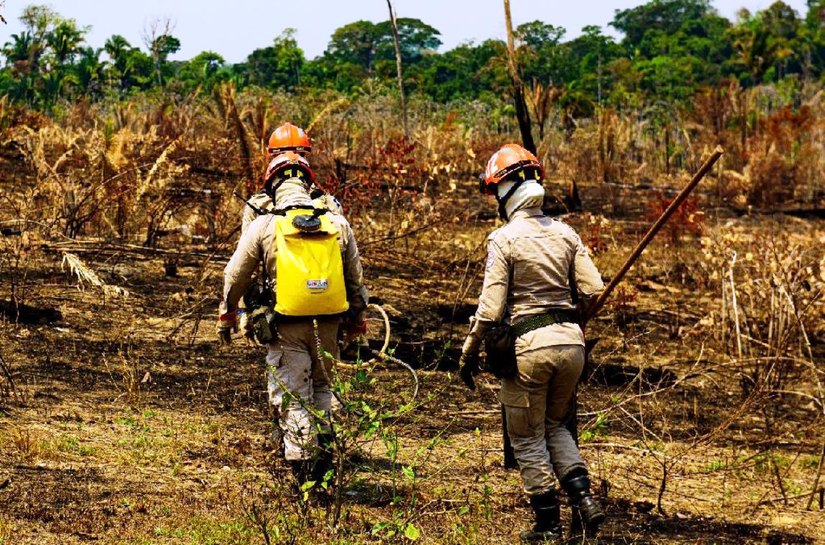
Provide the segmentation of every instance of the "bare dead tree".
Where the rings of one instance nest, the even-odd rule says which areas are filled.
[[[393,36],[396,59],[398,85],[399,89],[402,111],[404,133],[405,137],[409,137],[406,99],[405,94],[403,80],[401,50],[396,17],[390,0],[387,0],[387,3],[390,15],[390,20]]]
[[[179,42],[171,35],[175,27],[175,23],[167,17],[162,18],[157,18],[149,22],[144,28],[141,36],[144,44],[149,51],[152,58],[155,69],[158,85],[162,85],[162,65],[169,53],[173,53],[179,49]]]
[[[511,13],[509,0],[504,0],[505,18],[507,36],[508,56],[508,66],[513,86],[513,95],[515,104],[516,114],[524,147],[535,154],[537,150],[532,134],[531,127],[531,122],[524,94],[524,86],[519,74],[516,55]]]

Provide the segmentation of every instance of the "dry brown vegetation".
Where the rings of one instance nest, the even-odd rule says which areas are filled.
[[[484,379],[478,394],[469,394],[449,372],[479,288],[485,236],[496,224],[493,205],[474,193],[475,176],[493,149],[514,136],[515,122],[480,102],[452,108],[413,100],[409,105],[411,140],[405,140],[392,98],[368,90],[353,98],[321,95],[303,100],[221,87],[211,96],[193,96],[176,103],[149,97],[118,103],[76,104],[52,118],[0,103],[0,301],[3,317],[0,347],[0,543],[370,543],[374,542],[509,543],[529,516],[517,473],[503,470],[494,380]],[[821,92],[799,93],[805,99],[794,105],[771,89],[730,89],[696,97],[693,110],[601,111],[595,119],[567,126],[560,111],[537,111],[552,101],[533,100],[534,118],[546,120],[539,147],[556,201],[570,203],[570,188],[576,185],[585,211],[564,216],[581,234],[606,277],[616,271],[653,216],[718,142],[727,148],[726,156],[671,225],[654,243],[588,334],[601,339],[593,352],[593,370],[581,393],[581,443],[610,516],[601,543],[817,543],[825,533],[822,513],[825,355],[825,227],[821,219],[825,165],[825,106]],[[312,127],[313,165],[327,188],[342,199],[359,241],[372,294],[392,315],[394,354],[419,368],[422,390],[413,410],[382,421],[380,434],[361,433],[356,422],[346,468],[350,478],[339,506],[294,500],[287,470],[269,449],[261,349],[242,343],[219,349],[211,329],[224,265],[236,238],[242,204],[232,193],[248,194],[263,166],[261,142],[282,119]],[[380,365],[372,373],[378,382],[356,394],[370,406],[395,410],[407,399],[409,380],[403,369]]]

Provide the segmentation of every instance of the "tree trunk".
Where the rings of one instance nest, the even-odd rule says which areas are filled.
[[[513,32],[510,4],[509,0],[504,0],[505,18],[507,35],[508,55],[508,65],[513,85],[513,96],[515,103],[516,114],[524,147],[534,154],[536,153],[536,146],[534,142],[531,130],[531,122],[524,95],[523,84],[518,72]]]
[[[404,137],[409,138],[408,122],[407,115],[407,108],[403,82],[402,65],[402,61],[399,38],[396,19],[390,0],[387,0],[388,7],[390,15],[390,19],[393,35],[397,69],[397,77],[400,96],[403,120]]]

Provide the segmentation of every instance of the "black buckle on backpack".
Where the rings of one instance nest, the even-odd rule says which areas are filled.
[[[276,213],[285,215],[287,210],[300,209],[306,210],[311,213],[296,215],[292,221],[292,225],[303,233],[316,233],[320,230],[322,225],[320,217],[328,212],[327,209],[310,207],[299,205],[295,205],[278,210]]]

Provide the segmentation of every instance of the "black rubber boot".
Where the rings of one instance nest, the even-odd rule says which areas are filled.
[[[307,481],[311,480],[312,465],[313,465],[311,460],[293,460],[288,462],[295,481],[295,491],[299,493],[301,488]]]
[[[573,510],[572,525],[572,531],[579,533],[584,530],[591,535],[595,535],[599,527],[604,521],[606,517],[605,513],[599,505],[593,498],[590,489],[590,481],[588,475],[586,473],[575,475],[566,479],[562,484],[563,488],[571,500],[571,505]]]
[[[532,529],[527,530],[520,533],[520,537],[523,542],[530,543],[557,543],[561,542],[562,536],[562,531],[560,521],[560,505],[555,490],[552,489],[542,494],[530,497],[530,502],[535,514],[535,523]]]
[[[320,486],[329,470],[333,469],[333,440],[331,434],[319,434],[318,439],[318,451],[313,461],[313,464],[309,479],[315,481],[318,486]]]

